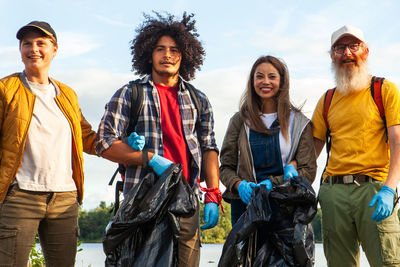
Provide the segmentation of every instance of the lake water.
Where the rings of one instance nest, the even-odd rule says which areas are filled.
[[[84,251],[78,252],[76,260],[76,267],[99,267],[104,266],[105,255],[104,255],[101,243],[84,243],[80,246]],[[217,244],[202,244],[201,254],[200,267],[210,267],[217,266],[222,251],[223,245]],[[315,267],[326,267],[326,261],[323,253],[323,249],[322,244],[316,244],[316,258]],[[361,267],[368,267],[369,265],[364,254],[361,248]]]

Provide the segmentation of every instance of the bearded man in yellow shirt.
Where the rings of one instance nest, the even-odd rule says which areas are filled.
[[[371,266],[400,266],[400,227],[397,215],[395,190],[400,179],[400,95],[396,85],[385,79],[381,87],[382,100],[386,121],[386,125],[371,94],[371,76],[368,71],[367,63],[369,48],[360,29],[346,25],[332,33],[330,54],[332,61],[332,69],[335,75],[336,86],[327,115],[327,125],[324,120],[325,93],[320,99],[312,117],[314,141],[317,157],[327,141],[328,124],[331,138],[331,147],[319,194],[319,199],[322,211],[324,252],[329,266],[359,266],[359,249],[360,243]]]

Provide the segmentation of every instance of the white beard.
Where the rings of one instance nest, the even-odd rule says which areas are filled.
[[[370,76],[369,74],[367,61],[360,58],[358,66],[356,68],[348,69],[341,66],[337,66],[333,61],[332,64],[332,70],[335,74],[336,86],[337,90],[341,93],[346,94],[356,92],[369,86],[370,80]]]

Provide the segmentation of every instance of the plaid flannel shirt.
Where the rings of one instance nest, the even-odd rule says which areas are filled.
[[[186,88],[180,76],[179,81],[178,99],[185,139],[191,154],[190,171],[190,184],[197,188],[197,179],[200,174],[200,168],[202,160],[202,152],[209,150],[213,150],[218,151],[215,139],[213,114],[211,105],[208,100],[205,94],[197,90],[202,109],[201,120],[201,137],[197,137],[195,126],[197,115],[197,111],[191,99],[189,91]],[[124,137],[130,118],[132,91],[128,84],[117,90],[105,108],[105,112],[99,126],[96,143],[96,151],[99,156],[112,145],[113,142]],[[161,123],[161,111],[160,102],[157,90],[153,83],[151,75],[147,75],[138,81],[143,85],[143,108],[139,115],[135,130],[137,134],[145,136],[146,147],[149,151],[164,156]],[[137,166],[129,165],[126,169],[124,187],[124,194],[144,177],[145,173],[142,166]]]

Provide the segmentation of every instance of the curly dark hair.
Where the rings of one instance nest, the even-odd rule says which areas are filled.
[[[187,15],[184,11],[181,21],[176,20],[174,16],[168,13],[167,12],[165,17],[158,13],[153,11],[157,17],[153,17],[147,14],[144,14],[145,20],[142,25],[136,29],[137,35],[132,41],[131,49],[132,61],[132,67],[136,74],[141,75],[152,74],[152,63],[149,62],[152,58],[152,53],[159,39],[164,36],[169,36],[175,41],[182,55],[179,73],[185,80],[189,81],[195,77],[195,71],[199,70],[205,56],[205,52],[200,41],[198,39],[199,36],[195,27],[196,22],[193,18],[194,14]]]

